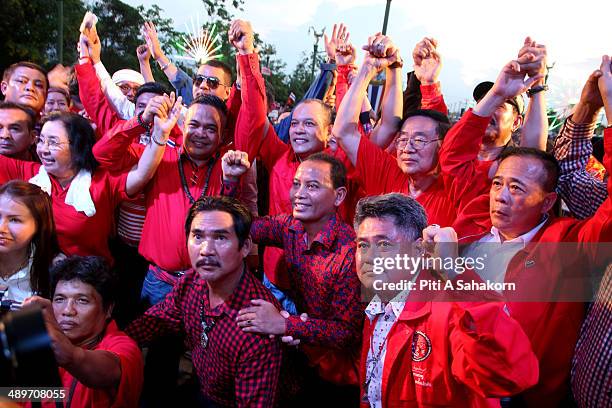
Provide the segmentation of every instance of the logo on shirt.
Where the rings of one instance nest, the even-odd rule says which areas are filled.
[[[412,349],[412,358],[414,362],[419,362],[423,361],[428,358],[431,353],[432,348],[430,340],[426,334],[420,331],[416,331],[413,336]]]

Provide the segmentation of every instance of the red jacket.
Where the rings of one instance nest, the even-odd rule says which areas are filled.
[[[596,246],[587,243],[612,242],[612,178],[608,178],[608,187],[609,196],[591,218],[583,220],[568,218],[549,219],[524,250],[519,251],[511,260],[505,276],[505,282],[514,282],[518,285],[515,293],[504,293],[510,300],[508,307],[511,314],[521,325],[530,340],[534,351],[540,362],[540,382],[522,395],[527,404],[534,407],[557,406],[569,391],[570,365],[584,313],[584,304],[579,302],[528,302],[524,300],[551,299],[557,293],[568,295],[567,288],[572,282],[567,280],[568,274],[577,274],[597,267],[608,254],[598,252]],[[489,213],[489,195],[485,194],[469,202],[453,226],[462,242],[475,242],[492,228]],[[606,129],[604,136],[604,165],[609,173],[612,169],[612,129]],[[552,243],[574,244],[572,252],[559,247],[556,252],[551,253]],[[586,281],[584,276],[576,282]]]
[[[389,333],[383,369],[382,388],[382,407],[419,407],[423,406],[470,407],[499,406],[499,400],[486,400],[490,397],[501,397],[513,395],[535,384],[538,377],[538,363],[527,338],[518,323],[504,312],[501,303],[413,302],[409,301]],[[361,365],[361,396],[364,396],[365,365],[374,327],[369,320],[365,318]],[[369,407],[362,397],[362,407]]]

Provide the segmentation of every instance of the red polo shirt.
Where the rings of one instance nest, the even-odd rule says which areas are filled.
[[[101,169],[97,169],[92,175],[91,186],[89,190],[96,209],[96,214],[90,218],[70,205],[66,204],[65,200],[69,185],[64,190],[51,174],[50,176],[52,187],[51,196],[53,212],[60,248],[65,255],[93,255],[102,256],[112,263],[112,259],[107,242],[112,231],[115,209],[120,202],[126,199],[125,186],[127,178],[127,173],[117,176],[113,176]],[[41,164],[10,159],[0,155],[0,179],[18,179],[27,181],[38,173]]]

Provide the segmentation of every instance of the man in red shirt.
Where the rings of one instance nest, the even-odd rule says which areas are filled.
[[[239,310],[249,306],[252,299],[260,299],[271,304],[278,314],[278,303],[273,296],[247,269],[245,259],[250,251],[252,243],[249,234],[251,226],[251,216],[248,210],[236,200],[224,197],[203,197],[191,207],[186,221],[184,233],[187,237],[187,248],[193,269],[185,273],[163,301],[150,308],[146,313],[127,328],[127,332],[140,343],[144,344],[161,335],[185,333],[192,350],[192,358],[200,384],[203,406],[273,407],[276,400],[282,354],[280,340],[242,331],[236,324]]]
[[[416,199],[425,207],[431,222],[441,225],[450,225],[455,219],[453,200],[458,199],[459,193],[452,190],[452,180],[444,178],[438,171],[438,152],[444,136],[450,127],[450,122],[444,114],[434,110],[420,110],[409,112],[404,119],[397,142],[397,158],[392,156],[360,134],[358,129],[359,101],[371,80],[377,75],[380,70],[398,63],[398,52],[387,36],[375,36],[369,47],[370,51],[366,52],[366,57],[345,97],[334,123],[333,132],[341,147],[357,170],[367,196],[392,192],[399,192],[407,194]]]
[[[503,294],[518,301],[508,303],[509,312],[521,325],[529,338],[540,363],[540,381],[536,386],[522,394],[521,398],[530,406],[557,406],[568,392],[570,364],[584,314],[584,304],[553,301],[579,292],[579,284],[586,280],[584,273],[577,276],[580,280],[568,280],[579,271],[595,270],[610,261],[608,252],[594,249],[591,243],[612,242],[612,202],[610,198],[612,179],[608,180],[607,186],[609,195],[592,217],[582,220],[567,218],[553,218],[547,215],[557,199],[555,191],[560,167],[551,155],[534,149],[520,148],[502,153],[489,193],[475,199],[466,206],[453,226],[462,240],[475,243],[466,250],[475,251],[478,244],[494,245],[499,253],[507,242],[519,242],[521,249],[496,268],[504,282],[515,282],[518,290]],[[602,73],[598,83],[607,117],[612,118],[612,67],[609,56],[604,56],[600,69]],[[604,130],[605,167],[609,173],[612,169],[612,129],[608,128]],[[551,248],[551,243],[575,243],[571,250],[562,251],[560,245]],[[525,301],[536,299],[538,303]]]
[[[538,377],[538,365],[528,339],[518,323],[506,314],[501,303],[475,303],[421,300],[414,289],[384,293],[381,285],[397,283],[410,278],[409,272],[395,266],[376,272],[377,259],[387,260],[406,255],[418,257],[414,251],[416,242],[422,241],[421,234],[436,242],[447,242],[444,229],[434,226],[431,234],[424,231],[428,223],[424,209],[417,201],[402,194],[388,194],[381,196],[364,198],[358,204],[355,220],[357,239],[357,273],[364,287],[376,293],[365,310],[366,314],[361,364],[362,407],[385,407],[402,406],[403,401],[412,401],[412,406],[479,407],[499,405],[499,401],[486,400],[513,395],[535,384]],[[411,271],[413,280],[428,279],[424,270]]]
[[[90,256],[86,257],[74,256],[61,261],[51,269],[51,290],[53,294],[51,301],[36,296],[26,300],[24,304],[36,304],[42,307],[47,329],[50,336],[62,383],[66,390],[66,406],[75,407],[137,407],[142,385],[143,360],[137,343],[120,330],[111,318],[114,302],[113,297],[116,290],[115,280],[103,258]],[[44,403],[43,406],[55,407],[55,403]]]

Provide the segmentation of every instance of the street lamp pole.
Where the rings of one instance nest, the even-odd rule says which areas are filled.
[[[387,0],[385,13],[384,18],[383,26],[382,30],[382,34],[385,35],[386,35],[388,22],[391,0]]]

